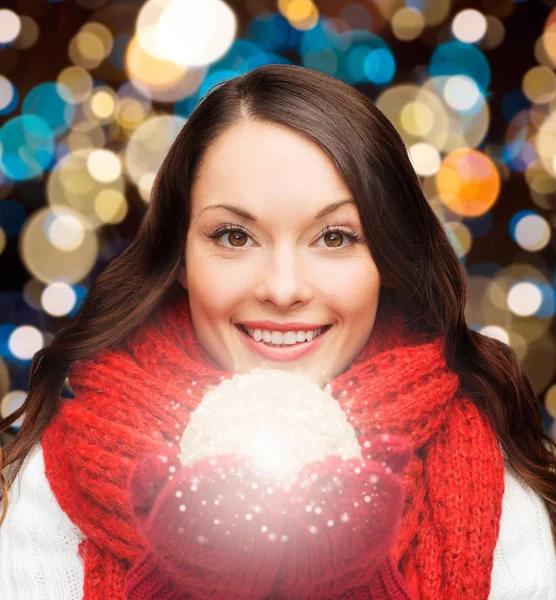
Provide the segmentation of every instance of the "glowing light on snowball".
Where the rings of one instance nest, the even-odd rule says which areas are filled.
[[[209,456],[232,453],[253,457],[261,471],[281,481],[286,490],[293,482],[296,474],[305,464],[333,455],[361,458],[361,450],[354,431],[340,405],[332,396],[306,377],[275,369],[257,368],[246,374],[237,374],[206,393],[202,401],[192,413],[189,423],[180,441],[182,464],[188,464]]]
[[[419,175],[428,176],[435,174],[440,169],[441,159],[438,149],[431,144],[423,142],[412,145],[409,149],[410,158],[415,170]]]
[[[475,43],[482,39],[486,33],[487,29],[487,21],[484,15],[475,9],[467,9],[459,12],[455,17],[452,23],[452,31],[455,37],[462,42],[469,43]]]
[[[148,0],[140,11],[136,25],[136,33],[141,47],[154,57],[160,60],[173,62],[178,65],[196,67],[208,65],[216,61],[228,51],[236,35],[237,25],[235,14],[229,6],[220,0],[165,0]]]
[[[21,22],[19,16],[11,10],[7,9],[0,9],[0,44],[8,44],[14,41],[21,31]]]
[[[39,330],[32,326],[25,325],[16,328],[9,337],[8,342],[8,347],[11,353],[16,357],[22,360],[28,360],[32,358],[35,353],[43,347],[44,341],[43,335]]]
[[[77,300],[77,296],[73,288],[65,282],[53,282],[45,287],[41,295],[41,304],[44,310],[49,314],[56,317],[67,315],[74,307]]]
[[[507,331],[503,328],[499,326],[494,325],[490,325],[484,327],[480,329],[480,333],[503,342],[509,345],[509,336]]]
[[[87,157],[87,170],[91,177],[97,181],[104,183],[109,183],[115,181],[121,175],[122,167],[119,157],[112,151],[104,149],[99,149],[91,152]]]
[[[0,416],[4,418],[12,414],[22,406],[27,396],[26,392],[22,390],[12,390],[3,397],[0,403]],[[15,429],[19,429],[23,422],[25,413],[10,425]]]
[[[458,111],[467,111],[476,105],[482,97],[482,95],[475,81],[471,78],[465,75],[456,75],[448,78],[443,90],[443,95],[448,105]]]
[[[515,284],[509,290],[507,298],[507,305],[513,313],[519,316],[526,317],[533,315],[540,307],[542,302],[542,294],[540,289],[532,283],[523,281]]]

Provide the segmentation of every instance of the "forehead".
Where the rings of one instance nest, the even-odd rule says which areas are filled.
[[[242,121],[227,130],[217,138],[206,152],[199,169],[199,176],[191,195],[192,210],[193,214],[214,203],[233,203],[258,216],[271,216],[276,213],[285,214],[305,212],[313,215],[331,202],[350,197],[350,192],[335,168],[333,162],[317,144],[287,127],[264,123],[251,123]]]

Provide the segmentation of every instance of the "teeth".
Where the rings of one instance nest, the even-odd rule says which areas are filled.
[[[263,341],[270,344],[277,345],[296,345],[294,344],[307,341],[311,341],[316,337],[321,334],[324,328],[320,328],[314,331],[284,332],[280,332],[248,328],[250,327],[245,327],[245,329],[252,338],[257,342]]]

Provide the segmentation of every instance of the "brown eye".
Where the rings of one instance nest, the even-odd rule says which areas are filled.
[[[232,246],[237,247],[241,247],[245,245],[248,236],[244,233],[236,230],[228,233],[228,240]]]
[[[330,247],[341,247],[343,239],[343,234],[338,231],[332,231],[324,234],[325,244],[327,240],[331,242],[330,244],[326,244]]]

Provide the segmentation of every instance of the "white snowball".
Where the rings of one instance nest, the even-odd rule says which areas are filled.
[[[189,423],[180,441],[182,464],[190,464],[208,456],[235,453],[253,457],[261,470],[279,481],[287,488],[293,480],[296,472],[307,463],[322,459],[330,455],[342,456],[346,459],[356,457],[362,459],[361,450],[354,430],[338,403],[332,396],[306,377],[280,370],[257,368],[246,374],[237,374],[206,393],[202,401],[192,413]]]

